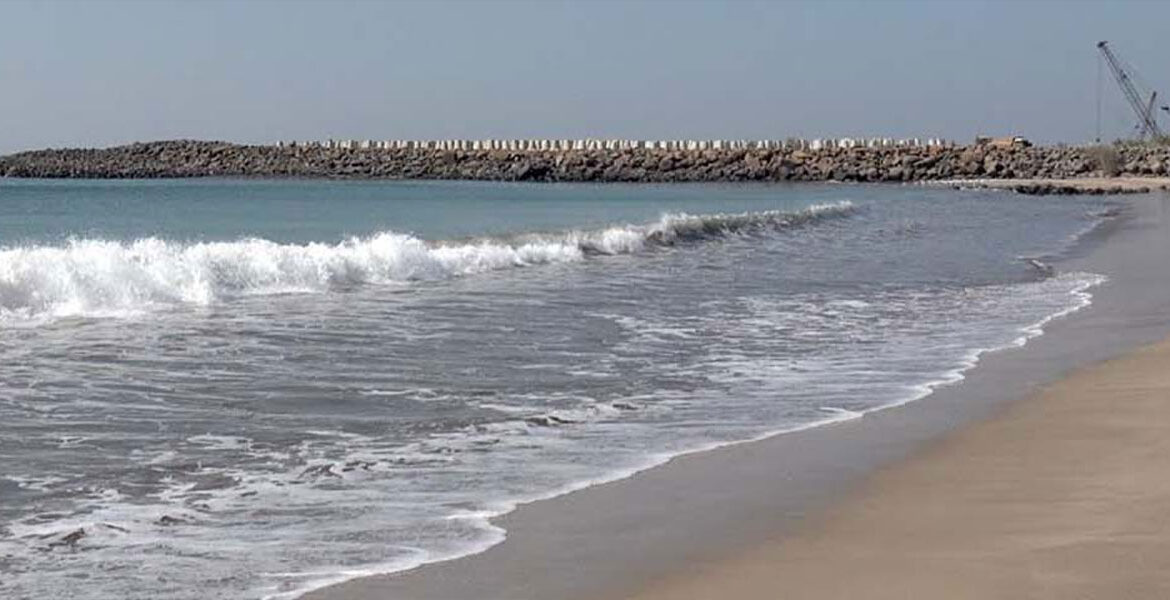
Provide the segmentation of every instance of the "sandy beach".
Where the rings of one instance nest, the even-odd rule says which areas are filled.
[[[432,0],[425,2],[302,0],[279,12],[262,2],[7,1],[0,29],[0,297],[0,600],[1170,600],[1170,73],[1163,69],[1170,2],[824,2]]]
[[[1170,597],[1170,482],[1164,476],[1170,453],[1170,370],[1170,340],[1120,358],[1080,370],[988,421],[968,427],[896,465],[878,471],[856,494],[814,519],[798,533],[659,582],[627,597],[640,600],[720,598],[1149,598]]]

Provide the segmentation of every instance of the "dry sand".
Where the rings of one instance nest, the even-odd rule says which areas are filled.
[[[1071,374],[1029,399],[1010,406],[995,418],[963,429],[901,463],[878,471],[855,493],[818,516],[791,535],[659,581],[624,597],[641,600],[792,598],[797,599],[1170,599],[1170,340]]]

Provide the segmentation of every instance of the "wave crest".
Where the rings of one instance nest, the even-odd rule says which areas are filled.
[[[222,298],[241,295],[323,291],[367,284],[384,284],[449,278],[508,268],[579,261],[591,255],[631,254],[657,247],[797,226],[854,212],[853,204],[846,201],[810,207],[798,212],[769,211],[735,214],[697,215],[671,214],[650,225],[613,227],[601,230],[550,235],[530,234],[509,239],[432,243],[407,234],[385,232],[335,243],[280,244],[260,238],[228,242],[185,243],[149,238],[128,242],[87,239],[74,239],[61,246],[16,247],[0,250],[0,321],[70,316],[102,316],[137,311],[159,305],[210,304]]]

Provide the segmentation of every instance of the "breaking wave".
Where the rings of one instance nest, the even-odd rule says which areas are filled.
[[[362,285],[443,279],[508,268],[579,261],[591,256],[629,254],[664,246],[790,228],[855,212],[852,202],[815,205],[796,212],[773,211],[705,215],[667,214],[653,224],[618,226],[599,230],[553,234],[526,234],[510,238],[432,243],[407,234],[384,232],[334,243],[281,244],[260,238],[228,242],[183,243],[150,237],[128,242],[76,238],[61,246],[35,246],[0,248],[0,321],[8,322],[74,316],[108,316],[147,309],[153,306],[184,304],[207,305],[223,298],[244,295],[324,291]]]

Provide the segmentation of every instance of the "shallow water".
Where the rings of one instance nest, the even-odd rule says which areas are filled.
[[[1082,307],[1100,277],[1084,273],[1050,273],[1026,261],[1067,252],[1108,206],[1094,198],[1024,198],[998,192],[876,186],[628,186],[256,181],[0,182],[0,566],[3,597],[155,598],[256,597],[288,593],[344,576],[401,568],[483,549],[503,536],[485,520],[520,501],[627,474],[677,453],[833,420],[921,397],[934,386],[959,379],[981,351],[1021,343],[1051,317]]]

